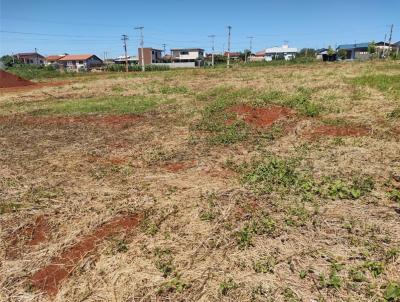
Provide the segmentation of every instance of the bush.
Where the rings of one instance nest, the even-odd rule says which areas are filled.
[[[35,79],[42,79],[51,78],[64,77],[75,76],[77,72],[60,72],[58,69],[51,65],[46,66],[42,65],[35,65],[19,64],[15,64],[11,67],[7,68],[7,72],[8,71],[16,75],[28,80]]]

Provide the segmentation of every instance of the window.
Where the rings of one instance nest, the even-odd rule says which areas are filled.
[[[190,53],[187,51],[180,51],[180,55],[187,55]]]
[[[83,64],[83,61],[79,61],[79,64]]]

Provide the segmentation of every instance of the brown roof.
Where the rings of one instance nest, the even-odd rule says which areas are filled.
[[[59,59],[59,61],[77,61],[86,60],[96,55],[90,54],[82,54],[80,55],[67,55]]]
[[[15,54],[15,56],[20,57],[39,57],[44,58],[43,56],[38,53],[33,52],[31,53],[19,53]]]
[[[238,57],[242,54],[239,52],[229,52],[230,56],[233,57]],[[224,56],[228,56],[228,52],[226,52],[225,51]]]
[[[64,55],[50,55],[49,57],[48,55],[45,59],[48,61],[56,61],[66,56]]]
[[[255,56],[265,56],[265,50],[261,50],[261,51],[256,52]]]

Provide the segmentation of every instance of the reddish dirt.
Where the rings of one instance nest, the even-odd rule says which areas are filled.
[[[187,166],[186,164],[181,162],[182,163],[170,163],[165,165],[165,167],[168,171],[173,172],[177,172],[182,170],[186,168]]]
[[[125,231],[129,231],[133,229],[138,225],[140,218],[138,215],[134,214],[115,218],[108,222],[98,227],[89,235],[87,235],[80,239],[76,244],[62,252],[59,256],[53,259],[50,264],[44,267],[33,274],[30,280],[32,285],[50,295],[56,295],[64,279],[66,279],[73,271],[79,262],[96,249],[97,245],[101,243],[105,239],[110,236]]]
[[[60,125],[58,126],[77,124],[91,124],[113,126],[119,127],[127,125],[140,119],[140,117],[136,115],[127,115],[123,115],[89,116],[44,116],[9,116],[0,118],[0,123],[12,123],[21,122],[22,124],[39,126],[44,125]]]
[[[2,70],[0,70],[0,88],[20,87],[34,85],[36,84],[32,82],[24,79],[15,75]]]
[[[9,244],[7,248],[6,257],[8,259],[15,259],[19,257],[21,253],[25,246],[35,246],[43,242],[48,239],[49,235],[49,227],[46,219],[43,215],[36,218],[34,223],[29,224],[20,229],[9,236]]]
[[[284,117],[292,115],[293,111],[287,108],[282,107],[278,106],[273,106],[266,108],[255,108],[248,105],[243,104],[239,105],[233,107],[228,110],[237,114],[238,116],[242,117],[245,122],[251,125],[259,127],[267,127],[271,125],[276,121]]]
[[[324,136],[330,136],[341,137],[348,136],[355,137],[364,136],[368,134],[368,129],[362,127],[352,126],[341,126],[327,125],[323,125],[315,128],[311,131],[310,136],[314,138]]]

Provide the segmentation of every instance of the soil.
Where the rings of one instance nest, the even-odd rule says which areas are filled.
[[[317,127],[313,129],[310,135],[312,137],[330,136],[339,137],[351,136],[352,137],[366,136],[368,134],[369,130],[363,127],[351,126],[341,126],[327,125],[323,125]]]
[[[9,236],[9,244],[7,248],[6,259],[15,259],[19,257],[22,251],[24,246],[35,246],[43,242],[48,239],[49,235],[49,227],[46,218],[43,216],[38,216],[34,223],[29,224],[20,229]]]
[[[24,79],[15,75],[2,70],[0,70],[0,88],[20,87],[34,85],[36,84],[32,82]]]
[[[138,215],[134,214],[116,218],[98,227],[90,234],[84,237],[71,247],[62,252],[58,257],[54,258],[50,264],[37,271],[31,278],[31,283],[34,287],[43,291],[50,295],[55,295],[62,283],[72,272],[75,268],[77,264],[89,254],[95,250],[98,244],[111,235],[124,231],[128,231],[134,229],[138,224],[140,219]]]
[[[258,127],[267,127],[272,125],[276,121],[282,118],[287,117],[293,114],[293,111],[287,108],[278,106],[273,106],[266,108],[255,108],[248,105],[241,104],[233,107],[228,111],[236,113],[239,116],[248,124]]]
[[[182,170],[186,168],[188,166],[184,163],[180,162],[181,163],[170,163],[165,165],[165,167],[168,171],[173,172],[177,172]]]

